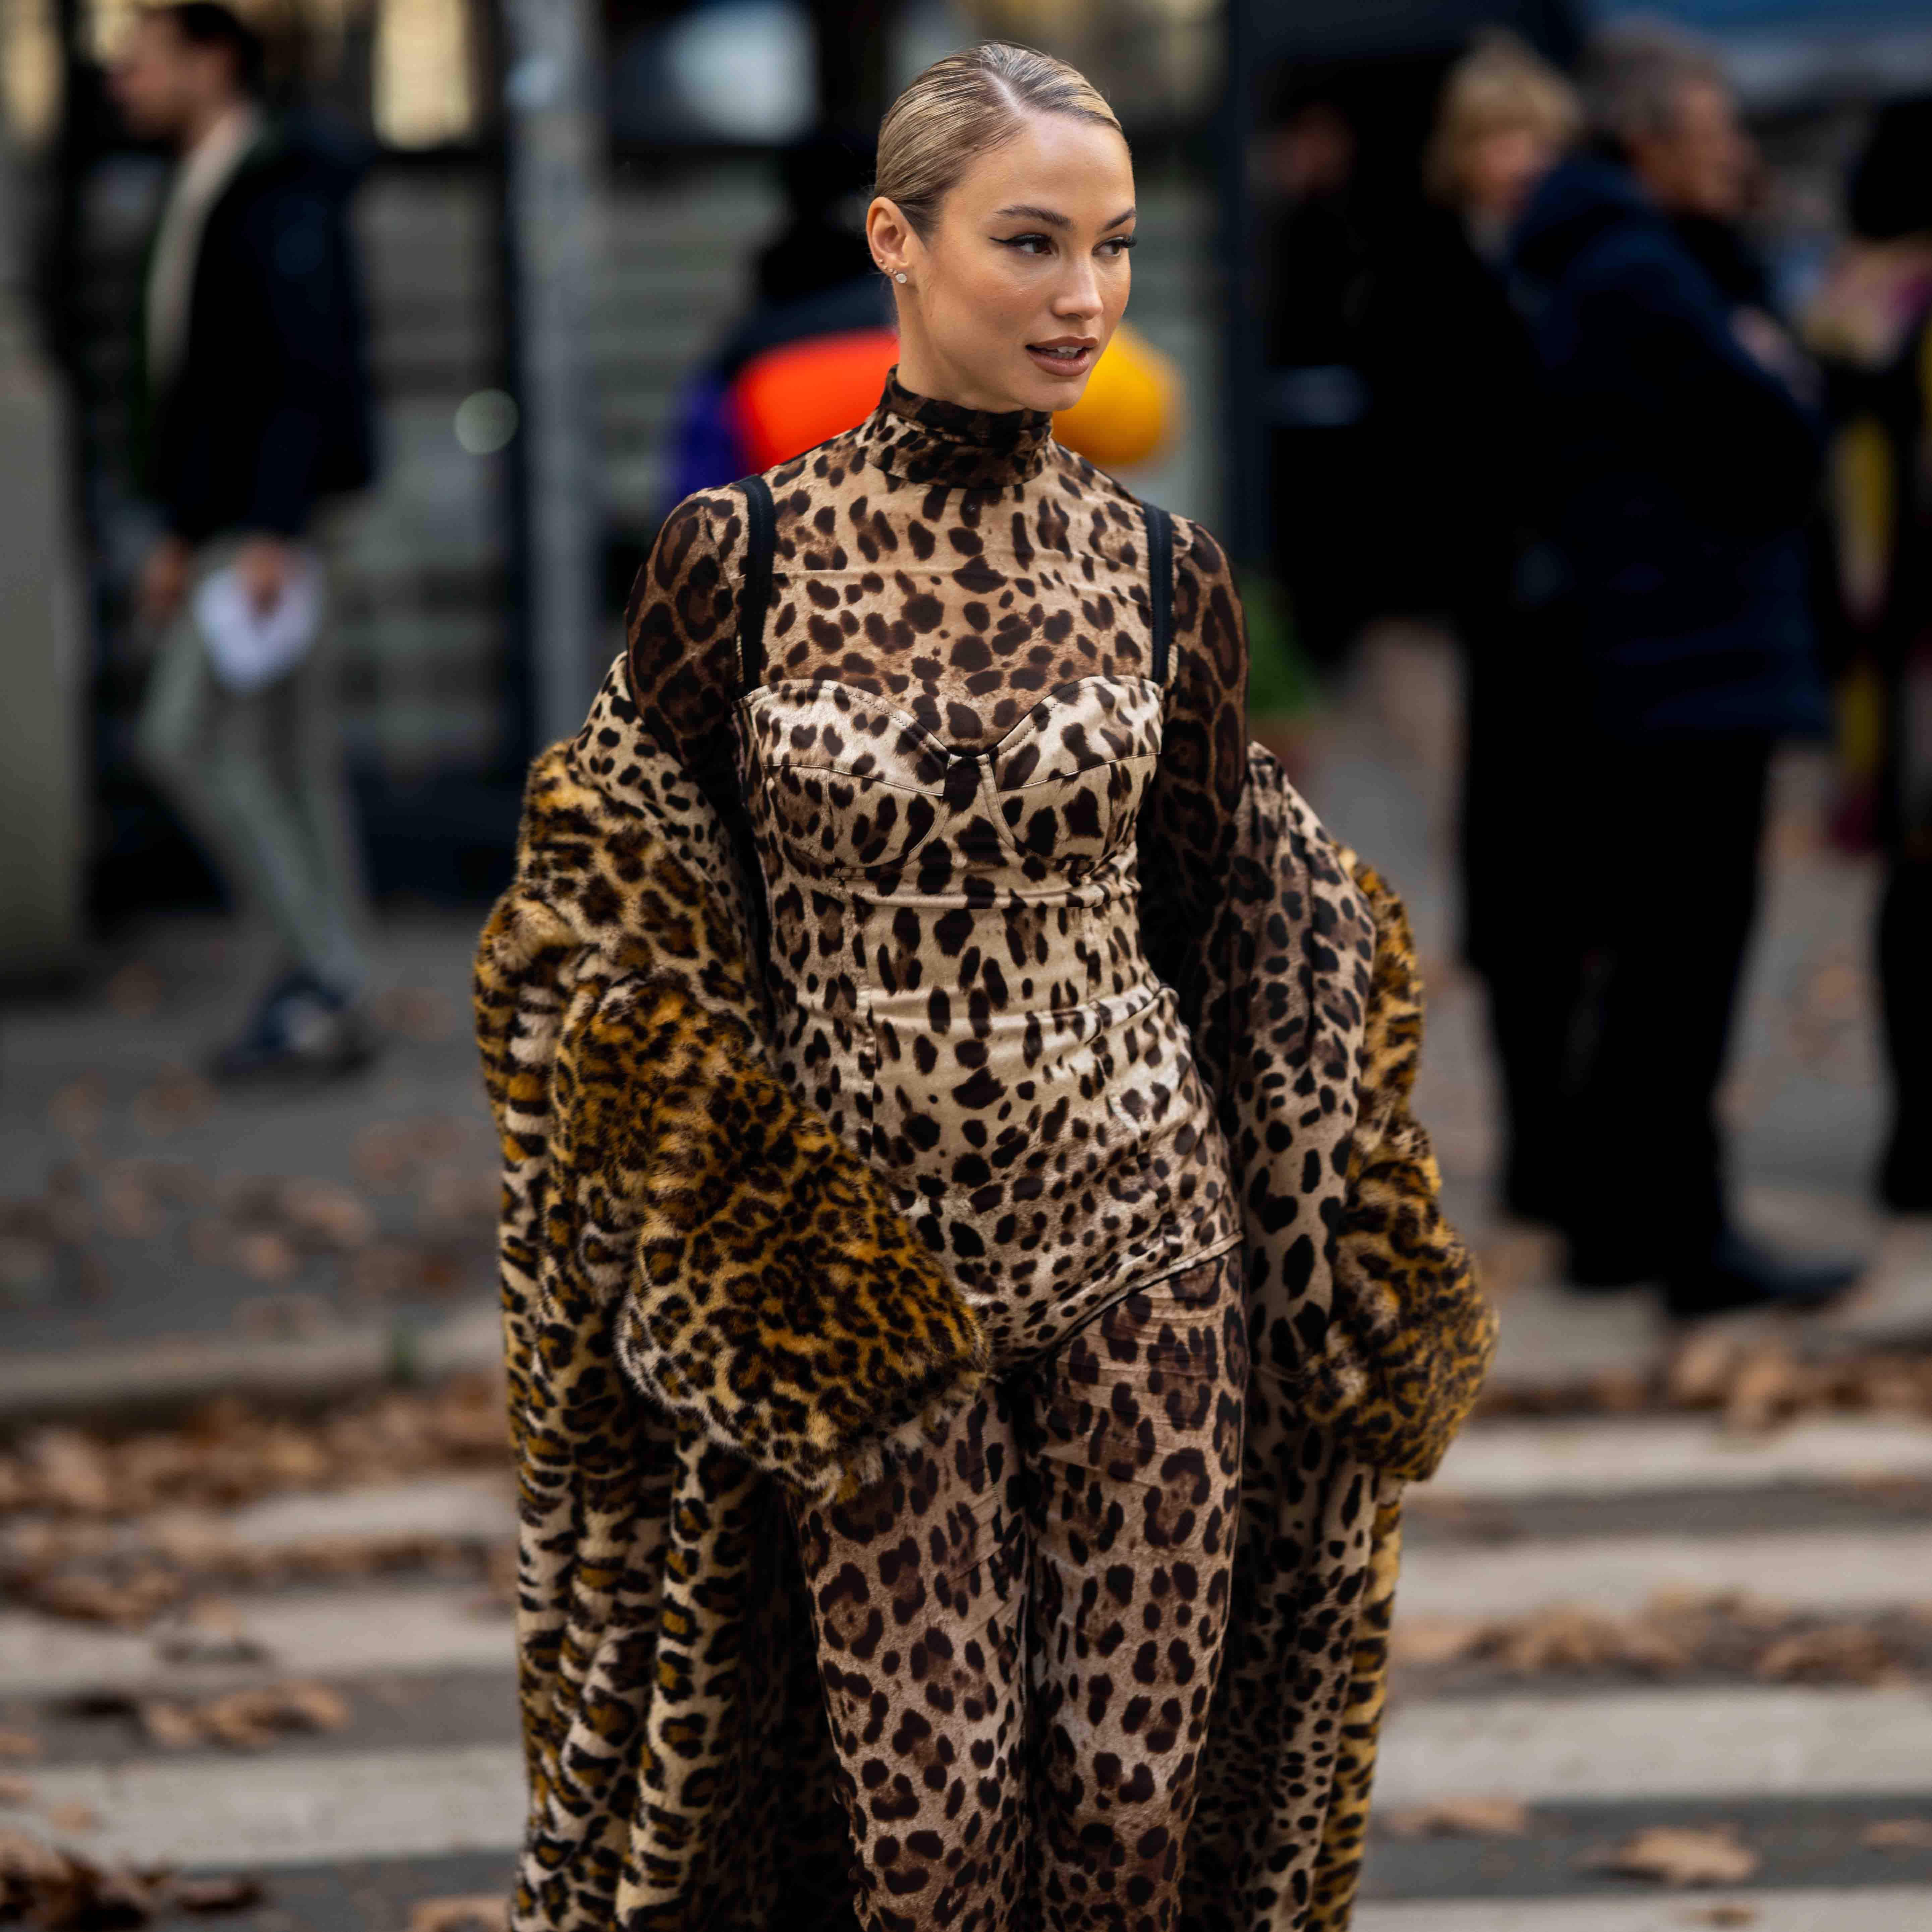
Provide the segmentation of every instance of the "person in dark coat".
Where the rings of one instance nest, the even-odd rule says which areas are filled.
[[[180,158],[146,260],[138,334],[135,440],[142,477],[164,525],[140,575],[138,614],[162,642],[138,722],[138,749],[148,772],[202,844],[232,895],[266,915],[286,955],[286,970],[214,1066],[218,1076],[341,1071],[366,1059],[370,1040],[358,1008],[367,978],[361,886],[333,712],[331,659],[322,648],[320,562],[304,539],[324,500],[368,482],[374,466],[363,320],[346,210],[356,171],[317,136],[271,118],[259,103],[261,44],[226,8],[193,0],[146,12],[134,29],[114,76],[116,94],[134,132],[172,146]]]
[[[1932,94],[1893,102],[1881,115],[1850,182],[1849,236],[1808,318],[1808,335],[1828,372],[1834,435],[1831,610],[1849,728],[1842,736],[1850,778],[1864,788],[1865,820],[1887,860],[1876,947],[1894,1116],[1877,1176],[1880,1198],[1901,1212],[1932,1212]]]
[[[1516,281],[1529,310],[1554,467],[1546,532],[1580,677],[1573,880],[1586,954],[1570,1034],[1565,1222],[1574,1281],[1586,1287],[1660,1278],[1671,1312],[1686,1317],[1748,1304],[1819,1302],[1846,1284],[1850,1269],[1787,1264],[1742,1234],[1730,1216],[1714,1104],[1756,898],[1768,762],[1779,738],[1825,730],[1826,701],[1814,660],[1805,529],[1820,481],[1820,427],[1802,390],[1802,358],[1767,318],[1728,295],[1676,228],[1678,219],[1734,221],[1742,211],[1752,156],[1724,74],[1694,42],[1648,26],[1604,36],[1586,69],[1586,98],[1599,148],[1556,169],[1537,190],[1514,238]]]

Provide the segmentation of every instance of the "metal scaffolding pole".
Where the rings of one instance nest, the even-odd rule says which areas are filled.
[[[540,744],[575,733],[604,668],[598,661],[601,562],[604,513],[590,341],[594,271],[602,242],[604,131],[599,86],[599,15],[593,0],[500,0],[508,248],[515,289],[517,398],[520,413],[532,704]]]
[[[0,118],[0,637],[5,640],[8,698],[0,710],[0,815],[8,828],[0,849],[0,980],[54,979],[73,966],[81,939],[85,835],[81,597],[71,521],[70,450],[59,386],[30,326],[14,152],[4,118]]]

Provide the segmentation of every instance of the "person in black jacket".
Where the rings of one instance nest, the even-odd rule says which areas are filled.
[[[1822,733],[1827,710],[1813,655],[1805,529],[1819,481],[1822,446],[1799,356],[1771,319],[1719,285],[1676,224],[1738,219],[1752,158],[1724,74],[1694,42],[1648,26],[1604,36],[1586,68],[1586,99],[1599,148],[1554,170],[1534,194],[1514,242],[1516,284],[1529,310],[1555,472],[1545,529],[1567,635],[1576,654],[1586,728],[1564,806],[1580,830],[1574,877],[1584,954],[1570,1049],[1570,1132],[1562,1215],[1570,1240],[1572,1280],[1588,1286],[1661,1277],[1671,1312],[1687,1316],[1753,1303],[1820,1301],[1846,1285],[1851,1270],[1787,1264],[1742,1234],[1728,1214],[1714,1103],[1756,898],[1769,754],[1780,736]]]
[[[140,615],[164,640],[143,702],[138,742],[144,766],[205,848],[232,893],[266,913],[288,956],[287,968],[243,1034],[217,1058],[218,1075],[343,1070],[367,1058],[361,892],[332,712],[330,659],[317,647],[321,586],[314,554],[302,541],[322,499],[366,483],[372,472],[370,410],[357,277],[345,217],[354,171],[315,137],[271,119],[258,104],[261,44],[226,8],[194,0],[152,10],[138,21],[115,74],[116,93],[134,131],[172,146],[181,157],[147,259],[138,338],[135,446],[165,530],[146,560],[138,590]]]

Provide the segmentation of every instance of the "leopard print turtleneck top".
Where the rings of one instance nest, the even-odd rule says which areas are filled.
[[[1110,477],[1054,442],[1046,412],[980,412],[908,392],[893,374],[865,423],[770,472],[778,526],[762,667],[738,663],[736,606],[747,529],[741,491],[701,492],[674,511],[637,585],[629,615],[628,678],[643,724],[738,828],[764,884],[774,1049],[787,1076],[876,1168],[980,1313],[1000,1358],[1048,1346],[1130,1287],[1235,1246],[1242,1234],[1213,1101],[1194,1065],[1195,991],[1162,976],[1212,917],[1246,765],[1244,632],[1226,559],[1204,530],[1175,518],[1172,646],[1165,686],[1154,682],[1145,530],[1138,502]]]

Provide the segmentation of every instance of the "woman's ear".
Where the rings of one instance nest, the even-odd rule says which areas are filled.
[[[868,247],[875,265],[886,274],[902,281],[910,265],[909,255],[916,238],[894,202],[884,196],[874,197],[867,211],[866,230]]]

